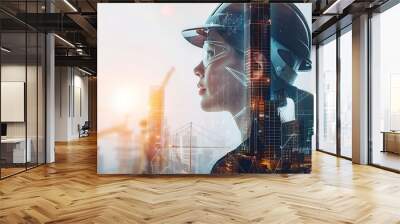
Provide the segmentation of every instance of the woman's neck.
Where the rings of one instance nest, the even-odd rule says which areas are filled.
[[[232,114],[236,124],[241,134],[242,141],[246,140],[249,136],[250,120],[250,110],[246,106],[234,114]]]

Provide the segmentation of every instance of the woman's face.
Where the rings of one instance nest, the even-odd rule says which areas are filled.
[[[211,44],[204,44],[203,50],[206,55],[203,57],[210,59],[201,61],[194,69],[195,75],[199,77],[198,88],[201,99],[201,106],[204,111],[212,112],[213,111],[228,111],[235,112],[235,110],[242,109],[242,105],[240,105],[246,93],[246,88],[232,73],[232,69],[239,72],[243,73],[244,69],[244,56],[238,53],[229,45],[225,41],[218,33],[211,33],[208,38]],[[217,43],[216,49],[211,46],[209,46]]]

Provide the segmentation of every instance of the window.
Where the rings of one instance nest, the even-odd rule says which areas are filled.
[[[336,153],[336,92],[336,75],[337,77],[336,68],[336,41],[335,39],[327,43],[319,46],[318,51],[318,77],[318,122],[318,149],[321,150],[332,153]]]
[[[371,130],[372,152],[371,156],[373,164],[397,170],[400,170],[400,99],[400,64],[398,59],[398,55],[400,51],[400,42],[399,44],[400,34],[397,29],[400,18],[400,5],[397,5],[392,8],[380,14],[374,15],[371,20],[372,37],[371,56],[372,61],[371,84],[371,96],[370,100],[371,108],[370,114],[371,126]]]
[[[352,158],[352,34],[351,30],[341,35],[340,40],[340,150],[341,156]]]
[[[45,65],[45,35],[32,28],[32,29],[20,23],[16,23],[11,27],[0,23],[0,37],[1,55],[0,59],[1,103],[0,109],[1,115],[1,127],[2,137],[0,147],[0,178],[4,178],[11,175],[18,173],[45,163]],[[35,1],[33,2],[18,2],[18,6],[15,10],[22,15],[24,13],[39,13],[43,12],[41,7],[46,2],[42,1]],[[14,19],[6,14],[0,12],[0,16],[11,23]],[[15,5],[12,1],[5,2],[1,1],[0,6]]]

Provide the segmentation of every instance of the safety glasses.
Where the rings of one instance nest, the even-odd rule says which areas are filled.
[[[223,57],[228,53],[228,49],[224,44],[223,42],[215,41],[204,41],[203,48],[203,63],[204,67],[206,67],[217,60]]]

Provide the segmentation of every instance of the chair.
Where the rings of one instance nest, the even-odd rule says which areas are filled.
[[[79,138],[84,137],[85,137],[89,136],[89,132],[90,126],[89,121],[85,121],[85,122],[80,128],[80,125],[78,125],[79,134]]]

